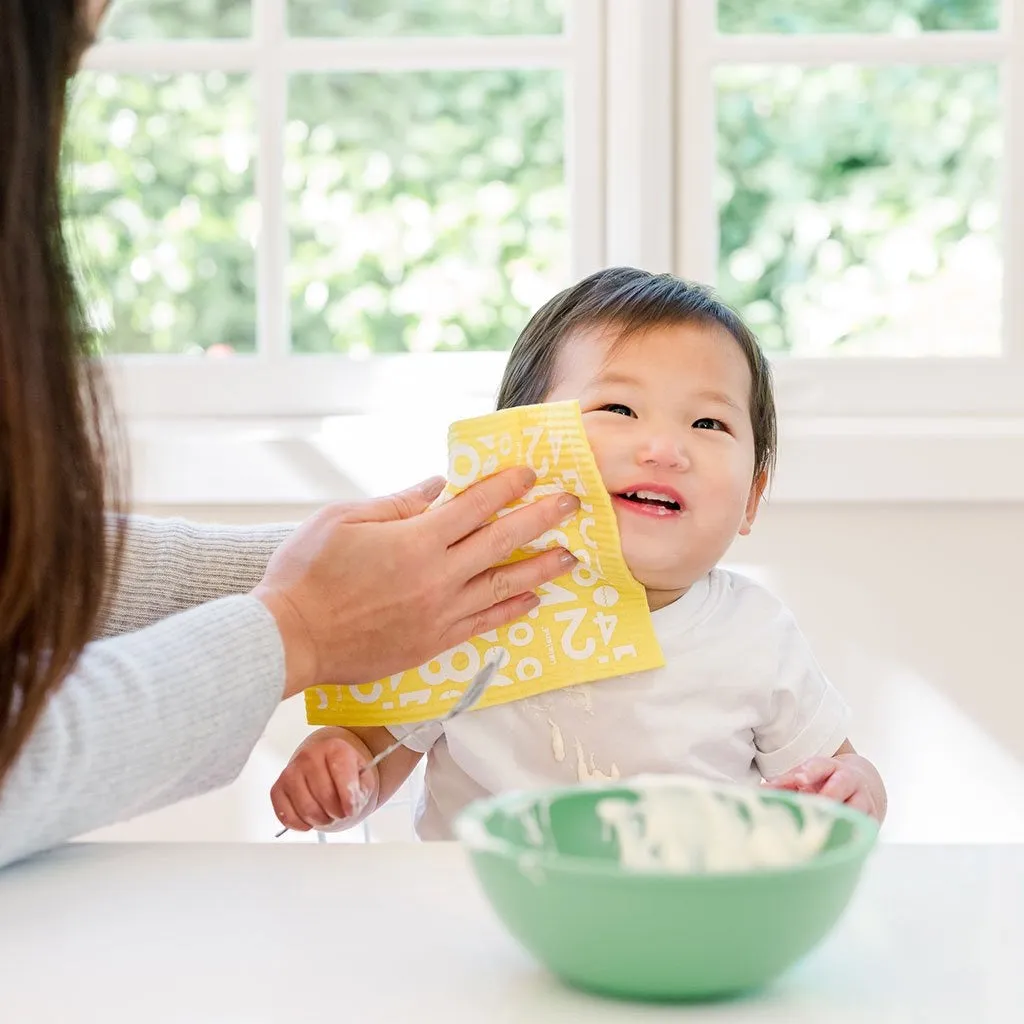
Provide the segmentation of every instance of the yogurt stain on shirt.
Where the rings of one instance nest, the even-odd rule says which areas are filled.
[[[620,778],[620,773],[617,765],[613,762],[610,767],[610,773],[606,774],[596,767],[593,754],[591,754],[588,765],[587,759],[580,740],[575,738],[575,748],[577,759],[577,778],[579,782],[602,781],[611,781]]]
[[[547,719],[551,729],[551,740],[553,757],[556,762],[561,763],[565,760],[565,747],[563,735],[560,728],[551,718]]]

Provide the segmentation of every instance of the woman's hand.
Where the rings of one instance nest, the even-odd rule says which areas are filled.
[[[520,618],[539,603],[534,589],[570,571],[577,562],[570,553],[558,548],[508,566],[491,568],[525,545],[575,514],[579,500],[567,494],[550,496],[488,524],[492,516],[525,495],[536,481],[534,472],[518,467],[481,481],[445,505],[426,511],[445,483],[439,479],[391,497],[325,507],[303,524],[275,553],[259,586],[253,592],[275,616],[287,654],[285,698],[318,683],[361,684],[413,667],[468,639]]]

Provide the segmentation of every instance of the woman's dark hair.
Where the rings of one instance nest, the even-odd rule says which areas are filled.
[[[697,324],[724,329],[737,341],[748,363],[752,380],[750,407],[755,446],[755,475],[770,477],[775,465],[777,434],[771,367],[752,332],[736,312],[716,298],[709,288],[666,274],[656,274],[629,267],[617,267],[598,271],[549,300],[531,318],[510,353],[497,399],[497,409],[542,403],[556,384],[555,375],[558,356],[564,341],[581,331],[598,327],[613,327],[621,340],[658,326],[677,324]]]
[[[59,685],[92,636],[120,554],[120,535],[109,552],[104,538],[105,508],[118,505],[120,481],[106,410],[110,409],[90,335],[78,300],[64,238],[60,183],[60,149],[68,81],[87,42],[79,0],[0,0],[0,782],[30,735],[52,691]]]

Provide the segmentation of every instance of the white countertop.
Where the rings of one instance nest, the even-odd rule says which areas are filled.
[[[447,845],[207,845],[77,844],[0,872],[0,1019],[6,1024],[298,1024],[306,1022],[493,1024],[544,1024],[549,1021],[690,1021],[806,1024],[981,1024],[1024,1020],[1024,846],[881,846],[873,858],[848,914],[827,942],[774,987],[754,999],[702,1007],[650,1007],[602,1000],[570,990],[551,977],[508,937],[484,901],[460,849]]]

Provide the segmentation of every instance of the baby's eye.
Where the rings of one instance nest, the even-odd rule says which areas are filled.
[[[727,426],[720,420],[708,417],[704,417],[693,422],[693,427],[702,430],[707,430],[728,431]]]
[[[627,406],[620,404],[609,404],[602,407],[602,411],[610,412],[619,415],[623,415],[632,418],[637,418],[635,412]]]

